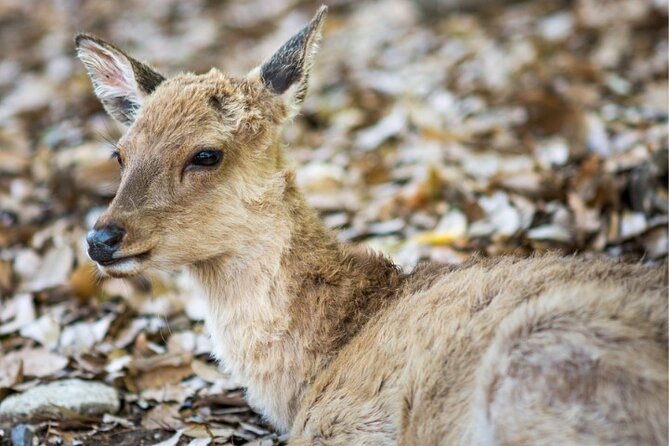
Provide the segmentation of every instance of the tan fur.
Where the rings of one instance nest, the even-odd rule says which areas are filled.
[[[301,100],[324,12],[320,12],[299,38],[267,70],[256,69],[245,79],[232,79],[215,70],[202,75],[184,74],[161,82],[148,96],[129,90],[130,97],[142,97],[141,109],[119,115],[131,125],[118,144],[124,166],[119,192],[96,226],[115,224],[127,230],[121,249],[114,255],[123,261],[100,268],[111,276],[128,276],[149,268],[172,269],[187,265],[209,295],[207,322],[218,359],[247,387],[248,401],[280,431],[291,433],[291,444],[366,445],[399,444],[525,445],[538,444],[667,444],[667,279],[665,271],[603,260],[549,256],[520,259],[477,260],[458,266],[425,264],[405,274],[383,256],[341,244],[326,230],[295,187],[294,175],[284,162],[280,142],[281,129]],[[78,48],[99,91],[107,81],[96,70],[101,52],[105,63],[132,60],[112,46],[84,35]],[[224,159],[216,168],[186,171],[190,158],[205,146],[223,149]],[[275,92],[286,78],[270,83],[262,74],[275,76],[287,58],[301,63],[287,80],[296,84]],[[132,59],[133,67],[104,67],[131,77],[133,70],[155,80],[163,78]],[[130,78],[121,85],[131,88],[142,80]],[[123,101],[107,102],[107,108],[125,105]]]
[[[293,444],[480,444],[665,444],[667,428],[667,320],[666,279],[659,271],[605,261],[548,256],[525,259],[480,260],[449,271],[423,290],[404,293],[391,308],[375,317],[315,382],[293,427]]]

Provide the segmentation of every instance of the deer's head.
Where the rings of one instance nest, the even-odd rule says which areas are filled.
[[[286,183],[278,140],[284,123],[295,115],[305,95],[309,70],[317,45],[326,10],[323,6],[308,25],[284,44],[275,54],[243,78],[231,78],[214,69],[205,74],[182,74],[169,79],[102,40],[83,34],[76,37],[77,52],[92,81],[96,94],[109,114],[127,127],[114,152],[121,169],[121,182],[115,198],[88,235],[89,254],[104,273],[114,276],[134,275],[146,267],[170,269],[250,249],[250,241],[261,228],[253,228],[253,217],[262,214],[265,201],[271,196],[279,200]]]

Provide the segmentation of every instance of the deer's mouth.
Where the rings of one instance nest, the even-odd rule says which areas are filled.
[[[141,244],[144,246],[137,246],[127,249],[120,250],[110,259],[97,260],[101,272],[108,276],[119,278],[133,276],[138,274],[144,269],[145,263],[150,258],[154,244]]]
[[[99,268],[103,274],[112,277],[120,278],[133,276],[139,274],[143,268],[143,263],[150,257],[150,252],[148,251],[144,253],[129,255],[112,259],[108,261],[98,262]]]
[[[115,265],[121,264],[125,262],[131,261],[142,262],[146,260],[150,255],[150,250],[139,254],[126,255],[121,257],[118,257],[103,261],[97,261],[98,264],[105,267],[109,267]]]
[[[89,245],[89,256],[97,263],[100,270],[104,275],[115,277],[126,277],[135,275],[140,273],[149,259],[153,250],[158,243],[157,237],[146,239],[138,243],[131,243],[117,250],[110,252],[100,244],[108,244],[109,240],[98,241],[92,236]]]

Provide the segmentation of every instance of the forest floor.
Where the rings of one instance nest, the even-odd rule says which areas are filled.
[[[286,129],[285,138],[300,186],[328,226],[339,231],[340,239],[383,251],[408,269],[420,261],[461,262],[472,256],[526,255],[549,251],[666,265],[667,251],[668,56],[666,0],[481,1],[477,0],[333,0],[308,95],[301,115]],[[123,131],[105,115],[73,50],[73,36],[81,30],[97,34],[167,73],[204,72],[214,65],[233,75],[244,75],[308,21],[320,3],[306,0],[243,1],[123,0],[119,2],[4,0],[0,4],[0,386],[0,445],[54,444],[139,445],[276,444],[282,441],[246,404],[240,386],[214,364],[203,318],[206,310],[202,296],[186,273],[156,274],[129,281],[99,279],[85,252],[85,235],[115,192],[119,179],[116,160],[110,160],[111,144]]]

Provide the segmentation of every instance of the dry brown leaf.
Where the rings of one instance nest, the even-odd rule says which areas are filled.
[[[32,295],[28,293],[15,294],[16,295],[5,304],[4,308],[0,309],[0,321],[6,322],[0,325],[0,335],[14,332],[19,330],[31,322],[35,320],[35,310]]]
[[[163,385],[176,383],[187,377],[191,376],[194,373],[189,363],[188,365],[174,366],[166,366],[158,367],[142,373],[134,379],[137,390],[143,390],[153,388],[161,388]]]
[[[217,366],[203,362],[199,360],[193,360],[191,364],[192,369],[195,374],[206,381],[211,382],[227,378],[220,370]]]
[[[186,399],[190,397],[197,391],[197,387],[191,384],[185,385],[179,381],[175,383],[166,384],[160,387],[152,387],[141,391],[140,396],[142,399],[155,401],[158,402],[172,402],[183,403]],[[202,382],[203,387],[206,383]]]
[[[9,294],[13,287],[12,284],[12,268],[9,262],[0,259],[0,296],[5,296]]]
[[[229,427],[219,426],[212,424],[189,423],[185,426],[184,434],[192,438],[215,438],[219,441],[228,439],[237,432],[235,429]]]
[[[0,172],[6,174],[19,174],[27,170],[30,165],[30,159],[25,155],[2,150],[0,152]]]
[[[9,352],[0,358],[0,384],[9,381],[11,377],[16,376],[22,366],[23,375],[29,377],[44,377],[52,375],[64,369],[68,363],[68,358],[51,352],[43,348],[30,348],[21,350]]]
[[[667,182],[667,9],[654,0],[616,0],[613,8],[604,0],[568,2],[516,2],[504,0],[382,0],[361,3],[344,0],[345,7],[332,8],[304,108],[284,134],[300,184],[329,227],[342,227],[341,239],[378,248],[409,269],[421,260],[461,263],[477,252],[492,256],[550,251],[598,253],[651,263],[667,261]],[[274,50],[314,12],[306,2],[250,0],[241,5],[207,1],[194,8],[154,7],[138,0],[124,2],[125,14],[106,2],[82,2],[75,15],[58,2],[0,1],[0,21],[9,38],[0,47],[0,354],[36,350],[35,342],[56,355],[70,354],[69,365],[44,377],[79,377],[125,387],[118,423],[75,417],[67,422],[34,424],[35,436],[47,444],[153,444],[165,439],[183,446],[191,440],[164,430],[148,430],[140,425],[154,402],[184,404],[183,416],[213,430],[190,446],[202,446],[216,430],[224,441],[265,446],[276,443],[276,436],[255,428],[258,418],[246,405],[237,384],[205,359],[213,350],[203,325],[208,305],[201,289],[183,274],[153,274],[131,280],[111,279],[98,284],[86,255],[85,237],[119,185],[119,165],[108,157],[121,132],[104,113],[64,31],[91,22],[124,48],[124,28],[140,33],[130,53],[169,72],[183,69],[203,72],[225,60],[227,71],[245,73]],[[40,386],[40,378],[26,382],[13,362],[0,381],[19,383],[10,390],[0,388],[0,397]],[[465,9],[467,14],[448,14],[453,9]]]
[[[161,403],[148,411],[144,416],[142,420],[142,426],[146,429],[163,429],[176,430],[181,428],[184,426],[179,411],[179,405],[175,404]]]
[[[175,367],[189,365],[192,359],[192,355],[185,353],[168,353],[160,355],[156,355],[146,358],[136,358],[129,366],[130,370],[139,372],[146,371],[150,371],[157,368],[170,366]]]
[[[96,274],[97,269],[92,262],[86,262],[81,264],[70,274],[69,281],[70,288],[73,294],[79,298],[85,300],[91,297],[97,293],[99,289],[98,285],[99,281]]]

